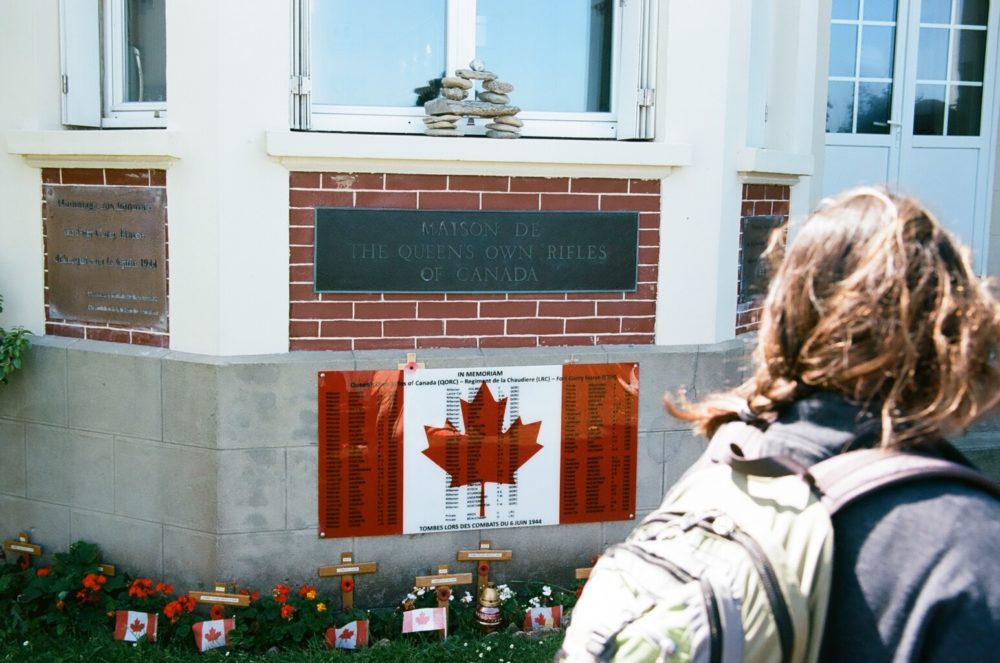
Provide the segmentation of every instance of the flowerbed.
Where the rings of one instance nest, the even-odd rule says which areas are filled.
[[[203,622],[212,644],[223,644],[236,654],[319,649],[335,644],[334,634],[355,638],[357,629],[337,632],[335,628],[363,620],[368,642],[385,647],[401,640],[412,644],[441,642],[441,634],[433,632],[402,634],[403,612],[446,604],[449,637],[466,644],[477,641],[482,634],[475,618],[476,598],[465,590],[457,597],[447,586],[434,589],[414,588],[404,594],[397,606],[370,610],[339,611],[330,606],[339,605],[340,597],[322,596],[312,583],[280,583],[265,591],[230,583],[226,591],[246,596],[250,604],[245,608],[199,605],[185,593],[177,593],[171,585],[148,578],[134,578],[124,574],[110,576],[103,573],[96,545],[77,541],[66,553],[56,553],[48,566],[32,567],[25,564],[9,563],[0,564],[0,638],[8,643],[44,634],[45,638],[90,637],[97,632],[113,633],[118,621],[118,632],[130,633],[142,645],[196,651],[195,623]],[[525,627],[558,626],[558,620],[533,619],[539,608],[557,608],[554,614],[565,613],[575,602],[577,592],[536,581],[514,582],[497,587],[502,618],[500,628],[510,634]],[[212,620],[233,620],[231,630],[216,629]],[[148,623],[135,615],[155,615]],[[118,611],[130,611],[124,624]]]

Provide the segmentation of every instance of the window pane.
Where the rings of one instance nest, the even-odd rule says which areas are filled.
[[[923,0],[921,6],[921,23],[951,23],[951,0]]]
[[[846,25],[834,24],[831,28],[831,40],[829,74],[833,76],[855,76],[855,70],[857,39],[857,27],[853,25]]]
[[[955,51],[953,55],[951,80],[983,82],[984,64],[986,42],[986,32],[981,30],[955,30]]]
[[[896,0],[866,0],[864,10],[864,20],[896,21]]]
[[[487,69],[514,86],[510,102],[527,111],[610,112],[613,0],[490,0],[477,0],[476,57],[484,62]]]
[[[862,30],[862,44],[860,73],[861,77],[892,78],[894,40],[894,28],[890,27],[865,25]]]
[[[921,28],[918,47],[918,55],[917,78],[921,80],[945,80],[947,76],[947,64],[949,29]]]
[[[989,4],[988,0],[958,0],[958,22],[962,24],[986,26],[988,17]]]
[[[914,108],[914,121],[913,134],[918,135],[942,135],[944,124],[945,92],[945,85],[916,85],[916,98]]]
[[[123,43],[125,51],[123,55],[124,68],[123,102],[153,102],[166,101],[165,0],[128,0],[125,4],[125,33]]]
[[[313,102],[319,104],[375,106],[422,106],[424,102],[437,96],[446,61],[445,48],[446,19],[445,0],[422,0],[418,3],[402,0],[367,0],[363,2],[350,2],[346,0],[313,0],[311,44]]]
[[[977,86],[952,86],[950,90],[950,103],[948,123],[948,135],[957,136],[979,136],[982,101],[982,88]]]
[[[858,19],[858,14],[859,0],[833,0],[832,19]]]
[[[885,134],[889,133],[888,121],[891,102],[891,83],[859,83],[857,133],[872,134]]]
[[[831,133],[851,133],[854,104],[854,84],[850,82],[838,81],[830,81],[828,89],[826,132]]]

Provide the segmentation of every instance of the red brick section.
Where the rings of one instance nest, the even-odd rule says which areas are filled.
[[[169,318],[167,332],[138,327],[129,327],[113,324],[68,320],[51,317],[49,307],[48,273],[46,269],[45,283],[46,334],[53,335],[165,348],[169,347]],[[68,185],[162,187],[166,187],[166,171],[156,169],[43,168],[42,173],[42,184],[59,184]],[[47,211],[43,202],[43,237],[45,244],[45,265],[48,257],[47,230]],[[167,263],[166,267],[168,307],[169,312],[169,238],[166,247]]]
[[[755,184],[744,184],[742,194],[741,217],[765,215],[776,215],[783,216],[787,222],[789,211],[790,189],[789,185]],[[757,331],[760,325],[761,303],[760,298],[740,299],[737,303],[735,335]],[[742,265],[743,238],[741,230],[739,245],[740,246],[739,265]],[[741,276],[738,272],[738,283]]]
[[[289,244],[290,308],[289,346],[291,350],[334,350],[450,348],[502,348],[653,343],[659,237],[660,181],[636,179],[294,172],[290,174]],[[314,293],[313,288],[313,210],[318,206],[373,208],[476,210],[568,210],[639,211],[640,215],[639,284],[635,293],[399,294]]]

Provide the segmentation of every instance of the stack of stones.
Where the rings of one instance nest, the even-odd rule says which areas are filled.
[[[520,109],[510,104],[509,94],[514,88],[512,84],[498,80],[495,74],[486,71],[481,62],[474,60],[468,69],[458,69],[453,77],[442,78],[441,96],[425,104],[425,134],[433,136],[459,136],[463,134],[458,127],[458,121],[465,117],[477,117],[488,118],[493,121],[486,125],[486,135],[491,138],[518,138],[523,124],[516,116]],[[483,90],[476,93],[477,101],[466,100],[476,80],[482,81]]]

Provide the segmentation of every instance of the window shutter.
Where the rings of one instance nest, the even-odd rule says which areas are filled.
[[[657,24],[659,0],[621,0],[621,56],[619,61],[617,103],[618,135],[618,140],[650,139],[654,138]]]
[[[68,125],[101,127],[101,93],[100,0],[60,0],[61,73],[62,77],[62,122]]]
[[[291,129],[306,130],[311,129],[311,93],[310,40],[311,6],[310,0],[291,0],[292,18],[292,40],[290,90],[290,125]]]

